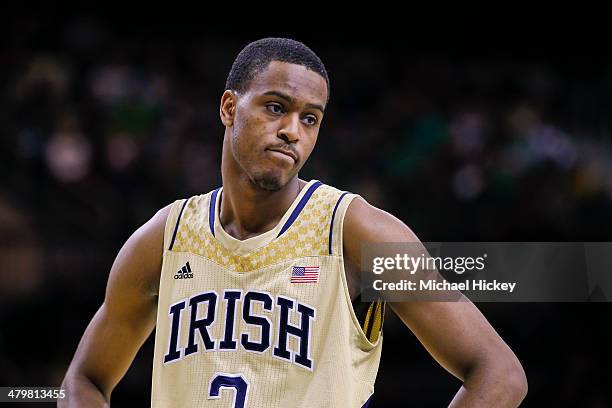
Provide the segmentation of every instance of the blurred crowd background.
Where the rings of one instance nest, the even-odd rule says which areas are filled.
[[[0,385],[59,386],[84,328],[103,299],[106,279],[115,255],[128,236],[160,208],[174,200],[209,191],[220,184],[220,157],[223,129],[218,116],[218,104],[232,60],[245,44],[261,36],[242,33],[232,38],[204,26],[176,32],[130,28],[85,15],[51,20],[42,15],[17,18],[6,26],[0,62]],[[609,241],[612,222],[612,65],[609,59],[533,52],[457,52],[451,48],[431,50],[381,38],[341,39],[303,33],[295,38],[306,42],[324,60],[331,78],[331,98],[314,153],[301,174],[360,194],[372,203],[397,215],[425,241]],[[523,362],[531,388],[524,406],[603,407],[612,405],[609,344],[611,323],[609,304],[478,304]],[[413,335],[388,313],[385,329],[385,349],[372,407],[416,406],[444,406],[461,384],[432,361]],[[151,337],[113,396],[113,406],[149,407],[153,341]],[[287,35],[280,30],[260,34]]]

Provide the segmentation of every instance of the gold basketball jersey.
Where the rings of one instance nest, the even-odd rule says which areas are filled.
[[[152,407],[278,408],[299,407],[361,408],[373,393],[382,345],[382,305],[375,302],[369,307],[362,326],[353,308],[347,286],[342,253],[342,225],[347,206],[355,196],[313,180],[306,185],[275,228],[258,236],[240,241],[225,232],[219,221],[222,187],[207,194],[175,202],[169,214],[165,229],[163,263],[160,281],[152,385]]]

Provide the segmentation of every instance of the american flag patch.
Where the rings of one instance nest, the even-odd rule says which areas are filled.
[[[315,283],[318,281],[319,271],[320,266],[293,266],[291,278],[291,283]]]

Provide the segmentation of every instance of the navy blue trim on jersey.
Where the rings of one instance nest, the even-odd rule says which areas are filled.
[[[209,211],[209,222],[210,230],[213,236],[215,236],[214,228],[214,224],[216,205],[216,199],[220,188],[217,188],[217,189],[213,191],[210,202]]]
[[[169,246],[169,250],[172,250],[174,244],[178,229],[182,213],[188,201],[188,199],[185,199],[185,200],[182,207],[181,208],[179,215],[177,219],[176,224],[171,241],[170,245]]]
[[[293,223],[296,219],[316,189],[322,185],[322,182],[318,181],[311,185],[302,198],[282,228],[277,236],[277,238],[281,236]]]
[[[367,408],[369,405],[373,397],[373,394],[372,394],[365,403],[362,407],[363,408]]]
[[[332,252],[332,236],[334,221],[335,214],[338,207],[344,196],[348,194],[348,192],[344,192],[339,198],[336,203],[332,213],[332,215],[329,234],[329,253],[331,256]]]

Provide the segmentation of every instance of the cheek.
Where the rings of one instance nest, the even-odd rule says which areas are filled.
[[[233,135],[234,143],[243,150],[248,149],[252,145],[255,138],[253,137],[255,132],[253,121],[251,118],[245,118],[242,120],[238,121]]]
[[[319,132],[306,136],[304,146],[304,151],[308,156],[313,151],[316,144],[318,133]]]
[[[255,146],[261,143],[264,137],[269,131],[266,126],[270,125],[264,121],[260,118],[253,115],[244,118],[241,122],[237,137],[241,138],[244,143],[250,146]]]
[[[242,117],[236,124],[233,136],[233,143],[235,156],[242,165],[251,168],[261,162],[263,154],[263,146],[265,143],[265,135],[267,134],[266,123],[256,116]]]

